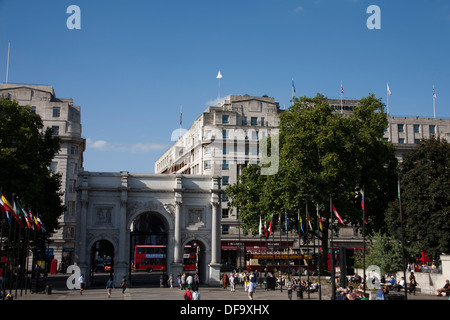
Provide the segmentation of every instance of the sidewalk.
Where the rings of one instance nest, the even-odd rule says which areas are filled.
[[[82,296],[78,290],[70,290],[65,287],[65,282],[68,277],[67,275],[56,275],[49,278],[48,282],[53,285],[51,294],[39,293],[32,293],[28,290],[26,294],[24,289],[20,296],[20,288],[17,292],[17,297],[15,297],[15,289],[12,293],[16,300],[71,300],[75,301],[82,300],[88,301],[93,300],[183,300],[183,291],[177,288],[160,288],[155,286],[145,287],[128,287],[123,295],[121,288],[113,289],[111,298],[108,298],[105,287],[99,286],[84,289]],[[242,286],[238,285],[235,292],[231,292],[228,287],[226,290],[221,287],[200,286],[201,300],[246,301],[250,301],[247,294]],[[258,286],[254,294],[254,300],[263,300],[267,301],[278,300],[283,300],[288,301],[288,293],[286,289],[266,290],[262,287]],[[443,301],[448,300],[448,297],[441,297],[419,293],[415,295],[408,295],[408,300],[436,300]],[[319,293],[311,293],[309,299],[307,294],[304,294],[303,299],[297,299],[297,292],[292,292],[292,301],[319,301]]]

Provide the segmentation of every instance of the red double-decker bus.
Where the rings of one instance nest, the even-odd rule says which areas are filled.
[[[134,271],[145,271],[149,272],[156,271],[161,271],[165,270],[166,266],[166,245],[135,245],[134,264]],[[197,268],[197,246],[193,245],[186,245],[184,249],[184,271],[195,271]]]

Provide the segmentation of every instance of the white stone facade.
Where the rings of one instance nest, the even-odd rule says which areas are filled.
[[[52,243],[50,246],[59,264],[64,261],[66,266],[73,264],[73,253],[75,249],[76,192],[76,188],[78,173],[83,171],[83,153],[85,149],[85,140],[81,134],[82,129],[81,122],[81,107],[74,105],[73,99],[65,99],[56,97],[53,86],[16,84],[0,84],[0,94],[18,102],[22,106],[29,105],[36,114],[40,115],[44,125],[44,128],[49,127],[54,130],[54,134],[61,139],[61,147],[59,152],[55,156],[51,164],[51,170],[62,174],[61,184],[61,188],[63,192],[62,200],[67,209],[65,213],[59,218],[60,229],[52,236]]]
[[[167,234],[167,273],[176,275],[183,272],[183,246],[193,240],[200,243],[199,275],[202,282],[208,284],[215,284],[219,283],[220,257],[220,216],[219,212],[220,200],[220,179],[216,177],[192,175],[133,174],[128,172],[112,173],[85,172],[79,174],[78,200],[76,261],[83,274],[88,275],[92,265],[91,252],[95,243],[100,240],[107,240],[114,246],[114,281],[118,285],[123,276],[128,276],[130,268],[130,237],[135,219],[142,214],[148,213],[156,215],[163,221]]]

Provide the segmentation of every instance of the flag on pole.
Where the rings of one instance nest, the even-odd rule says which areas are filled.
[[[218,74],[216,78],[219,79],[223,78],[222,77],[222,76],[219,68]]]
[[[13,214],[18,223],[21,228],[25,227],[24,226],[22,223],[22,222],[18,213],[16,202],[13,198],[13,212],[14,212]]]
[[[366,217],[366,210],[367,208],[365,207],[364,196],[364,192],[362,192],[361,207],[362,207],[363,217],[364,224],[367,224]]]
[[[260,215],[259,228],[259,236],[262,236],[262,222],[261,217]]]
[[[436,95],[434,85],[433,86],[433,98],[436,99]]]
[[[287,211],[285,211],[285,228],[286,232],[288,232],[289,226],[289,221],[287,215]]]
[[[272,229],[273,216],[273,212],[272,214],[269,226],[269,235],[272,234],[273,230]]]
[[[398,195],[400,210],[401,217],[399,218],[401,218],[401,222],[404,222],[405,220],[405,216],[403,207],[402,202],[401,195],[400,182],[400,178],[398,181]]]
[[[340,90],[341,88],[341,93],[344,93],[342,82],[342,81],[341,79],[341,83]]]
[[[180,128],[182,125],[182,106],[181,104],[180,113]]]
[[[298,210],[298,221],[299,221],[302,233],[304,233],[303,225],[301,216],[300,215],[300,210]]]
[[[391,93],[390,88],[388,82],[387,85],[387,93],[390,97],[391,95]]]
[[[264,225],[264,232],[267,239],[267,218],[265,218]]]
[[[317,210],[317,217],[319,225],[319,230],[322,231],[323,231],[322,221],[321,218],[318,207],[318,203],[316,206]]]
[[[292,78],[292,90],[294,94],[296,91],[294,83],[294,81]]]
[[[306,209],[306,214],[307,222],[308,230],[314,231],[313,230],[312,226],[311,224],[309,212],[308,207]]]
[[[342,219],[341,217],[334,206],[333,204],[332,209],[333,211],[338,220],[341,224],[345,225],[345,224]]]

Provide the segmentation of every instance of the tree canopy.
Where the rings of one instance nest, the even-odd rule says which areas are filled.
[[[52,128],[44,128],[42,120],[39,115],[35,114],[29,106],[21,106],[15,101],[0,97],[0,186],[6,198],[12,200],[12,194],[16,195],[24,209],[32,209],[34,213],[38,213],[47,230],[51,232],[58,228],[58,217],[65,211],[61,200],[60,181],[60,175],[50,171],[51,162],[60,147],[60,140],[52,134]]]
[[[324,230],[330,226],[330,197],[344,220],[348,223],[358,226],[362,226],[361,191],[364,189],[366,207],[368,212],[367,219],[369,228],[378,229],[384,225],[384,212],[390,200],[396,197],[396,175],[397,162],[392,144],[382,139],[384,131],[388,124],[383,103],[372,94],[360,100],[360,103],[349,116],[336,112],[330,107],[326,98],[319,94],[313,98],[304,97],[294,98],[292,107],[280,114],[279,133],[279,169],[275,175],[260,175],[260,167],[253,166],[246,168],[236,184],[228,186],[226,192],[230,199],[230,205],[238,210],[240,220],[245,223],[247,229],[257,230],[260,216],[269,218],[272,214],[287,211],[290,220],[296,221],[299,209],[305,222],[305,204],[309,203],[311,209],[317,204],[324,223]],[[328,233],[322,232],[322,243],[326,246]]]
[[[400,167],[400,187],[405,219],[404,223],[405,241],[419,247],[433,257],[438,258],[440,254],[450,254],[450,221],[449,217],[450,207],[450,144],[443,138],[433,136],[428,139],[421,140],[416,149],[405,156]],[[386,215],[386,223],[389,227],[389,233],[397,239],[400,239],[400,217],[398,201],[393,201],[390,205]]]

